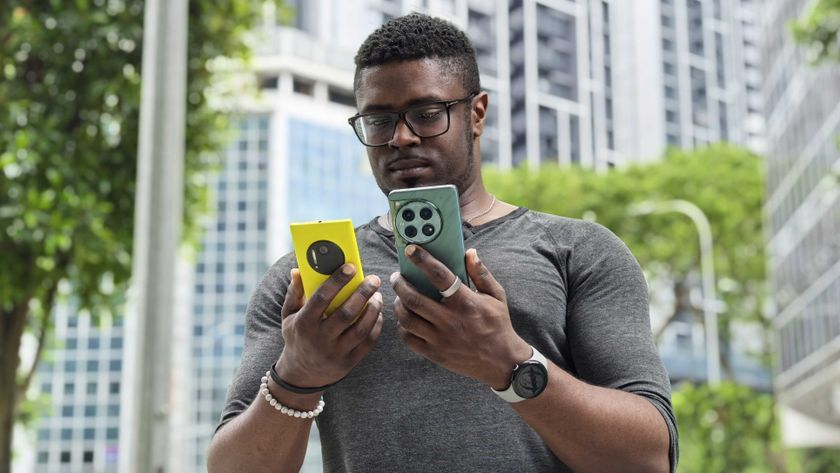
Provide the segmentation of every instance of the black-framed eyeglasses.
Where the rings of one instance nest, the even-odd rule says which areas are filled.
[[[470,100],[479,93],[474,92],[463,98],[454,100],[432,102],[410,107],[401,111],[387,112],[373,112],[358,114],[348,119],[349,123],[353,128],[357,137],[365,146],[374,147],[384,146],[392,140],[398,123],[402,118],[413,133],[420,138],[432,138],[446,133],[450,126],[450,108],[458,103]]]

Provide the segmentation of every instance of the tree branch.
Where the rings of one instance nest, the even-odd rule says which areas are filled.
[[[42,303],[43,312],[40,323],[40,328],[35,355],[33,360],[22,381],[18,384],[17,388],[16,405],[15,409],[16,411],[23,399],[25,399],[25,394],[29,387],[33,378],[41,358],[49,329],[53,306],[60,279],[57,279],[49,289]]]

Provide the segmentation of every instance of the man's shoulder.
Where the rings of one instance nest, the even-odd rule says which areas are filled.
[[[543,228],[548,233],[557,239],[571,244],[588,241],[594,238],[614,238],[614,234],[608,229],[599,223],[587,220],[562,216],[538,211],[530,210],[523,216],[533,224]]]

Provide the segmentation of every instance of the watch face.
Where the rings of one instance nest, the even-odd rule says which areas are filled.
[[[547,384],[547,370],[543,365],[535,361],[531,361],[521,365],[514,375],[513,386],[515,393],[522,398],[529,399],[535,397],[543,392]]]

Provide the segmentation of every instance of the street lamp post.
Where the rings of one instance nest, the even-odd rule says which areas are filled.
[[[718,385],[721,380],[717,314],[720,310],[721,303],[716,297],[714,268],[713,263],[713,240],[709,222],[703,211],[693,203],[685,200],[671,200],[667,201],[644,201],[631,206],[630,213],[637,215],[647,215],[657,213],[677,212],[688,216],[696,226],[699,236],[703,295],[702,306],[704,317],[707,366],[707,381],[712,385]]]

